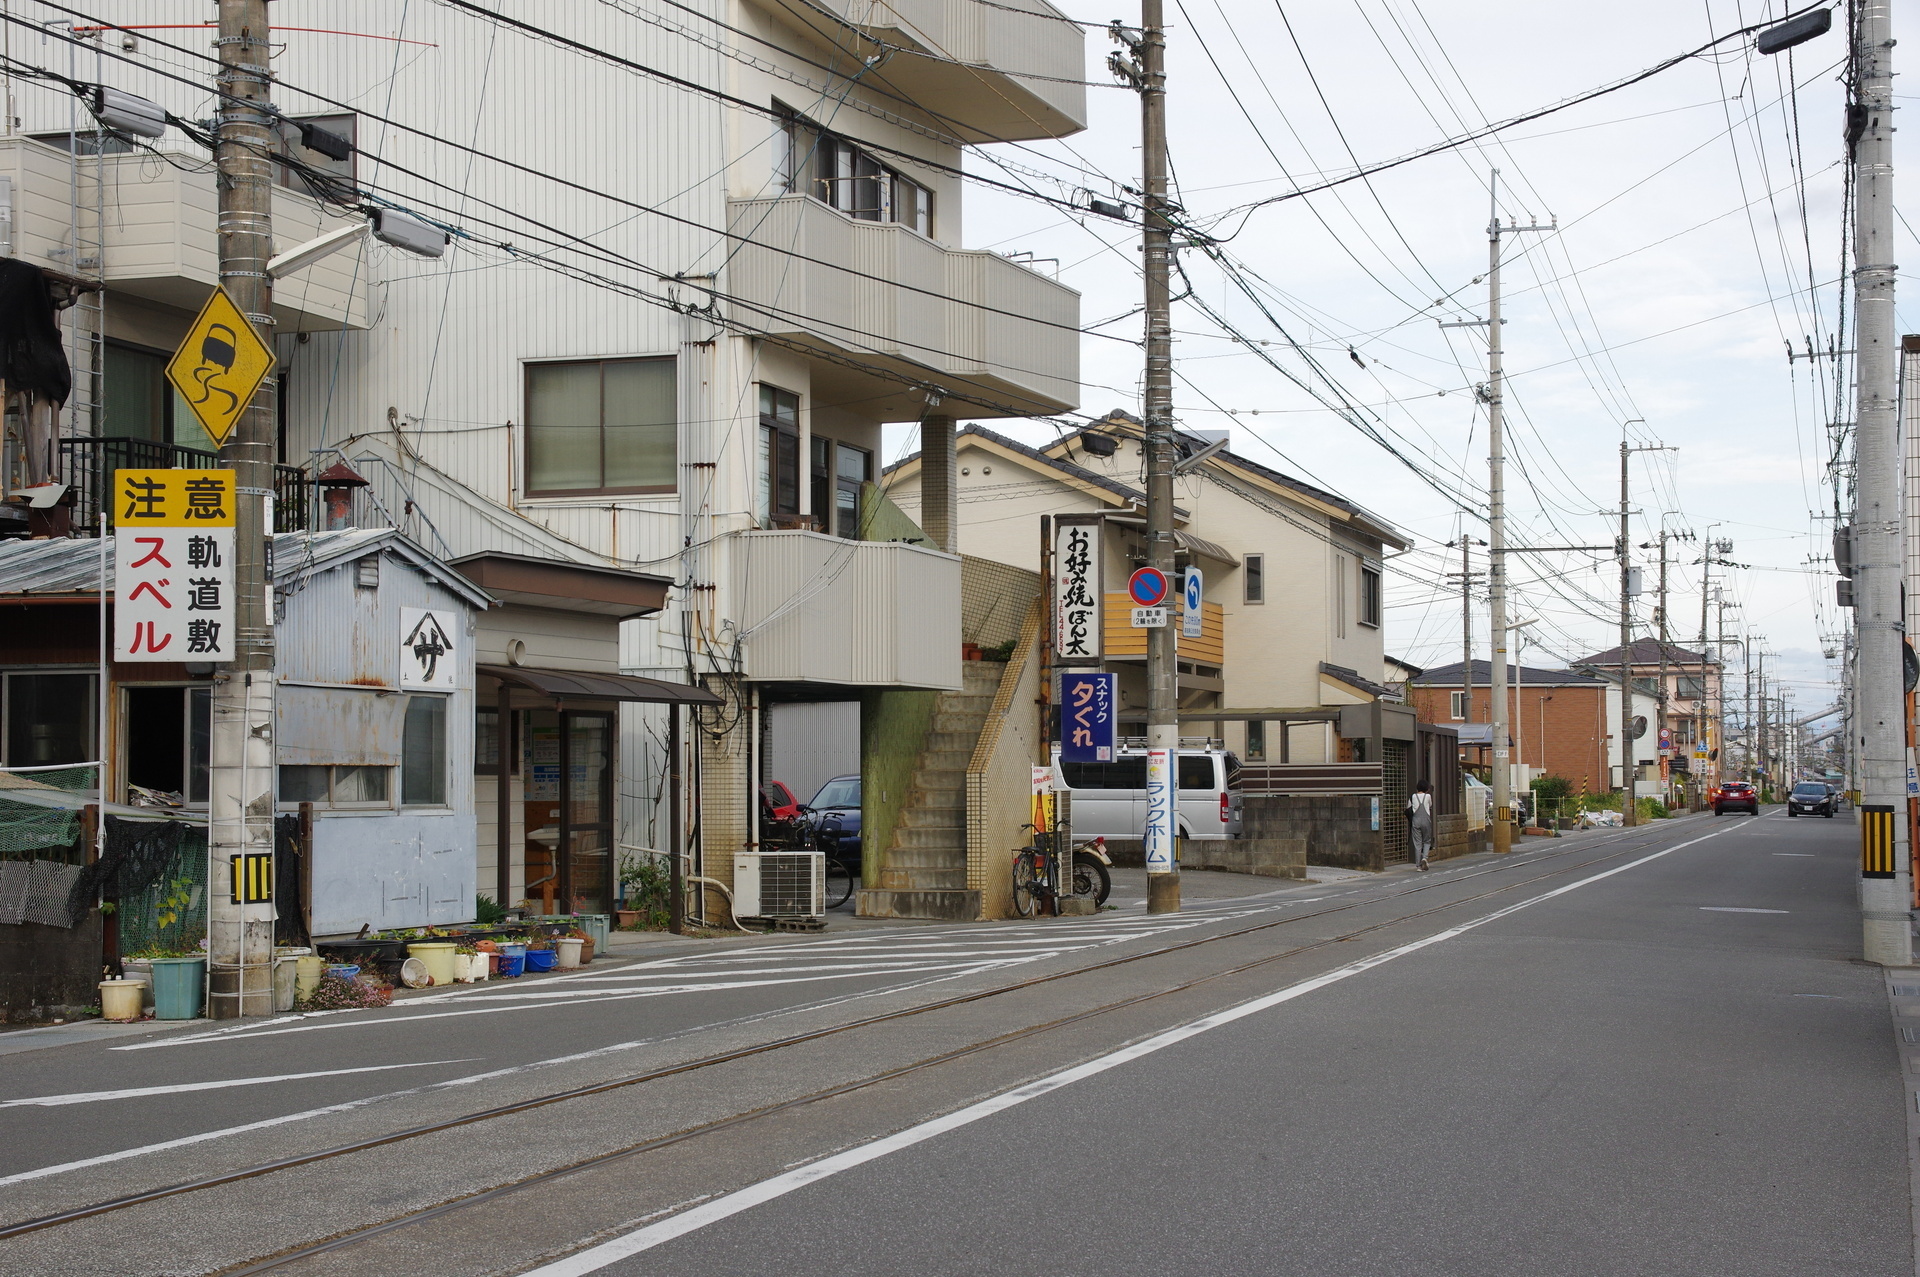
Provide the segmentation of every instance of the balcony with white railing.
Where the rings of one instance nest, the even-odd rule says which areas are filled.
[[[731,316],[744,326],[782,335],[851,360],[839,363],[824,359],[815,369],[814,391],[835,391],[842,402],[860,401],[881,420],[916,420],[925,409],[925,395],[847,363],[877,365],[961,397],[949,410],[968,417],[1032,415],[1066,411],[1078,405],[1080,295],[1045,274],[991,252],[949,250],[902,224],[858,220],[803,194],[730,201],[730,230],[745,240],[732,257],[723,291],[732,297]]]
[[[960,557],[906,542],[851,540],[801,529],[740,532],[731,543],[733,594],[743,646],[745,676],[750,680],[825,683],[838,685],[954,689],[961,685]]]
[[[832,49],[847,45],[848,26],[886,47],[885,79],[893,90],[927,109],[939,126],[970,142],[1064,137],[1086,128],[1084,38],[1079,28],[1045,0],[987,4],[972,0],[765,0],[770,6],[821,36]]]
[[[0,251],[62,275],[98,278],[102,267],[93,254],[102,249],[107,290],[194,313],[218,282],[217,201],[213,173],[205,168],[205,152],[183,151],[173,157],[180,166],[144,152],[72,157],[63,149],[30,138],[16,137],[0,141],[0,204],[10,207],[10,219],[0,212]],[[279,333],[366,328],[369,267],[355,252],[345,251],[314,264],[279,289],[273,307]],[[277,186],[273,192],[272,215],[277,248],[302,244],[345,224],[304,193]],[[72,244],[77,221],[80,253]]]

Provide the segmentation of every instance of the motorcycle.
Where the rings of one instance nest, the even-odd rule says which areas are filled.
[[[1111,890],[1110,870],[1112,863],[1102,835],[1074,849],[1072,857],[1072,870],[1071,895],[1092,898],[1097,907],[1105,904]]]

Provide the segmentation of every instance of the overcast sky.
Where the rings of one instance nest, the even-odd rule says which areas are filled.
[[[1399,523],[1420,543],[1390,580],[1388,650],[1424,665],[1459,659],[1459,596],[1441,574],[1456,569],[1460,513],[1434,485],[1484,496],[1487,428],[1472,387],[1485,379],[1485,329],[1440,330],[1437,322],[1485,315],[1489,170],[1498,166],[1503,218],[1560,229],[1508,237],[1504,269],[1513,542],[1539,545],[1610,543],[1623,422],[1633,443],[1675,446],[1632,459],[1635,542],[1667,529],[1696,539],[1673,542],[1672,636],[1689,643],[1700,633],[1700,550],[1708,534],[1731,540],[1734,569],[1720,569],[1728,634],[1762,635],[1807,711],[1829,703],[1834,665],[1822,658],[1842,629],[1825,563],[1834,497],[1824,481],[1834,360],[1787,362],[1786,348],[1834,336],[1841,241],[1841,30],[1777,58],[1759,58],[1747,38],[1645,81],[1466,147],[1324,193],[1241,212],[1248,203],[1544,106],[1636,73],[1777,11],[1747,2],[1524,6],[1464,0],[1320,0],[1167,0],[1172,159],[1185,209],[1253,276],[1274,316],[1432,483],[1293,385],[1191,305],[1176,305],[1177,415],[1189,428],[1231,428],[1236,451],[1334,489]],[[975,188],[968,193],[967,244],[1060,259],[1061,278],[1082,291],[1088,324],[1138,306],[1137,238],[1110,224],[1083,224],[1037,202]],[[1540,617],[1525,662],[1553,666],[1615,643],[1617,572],[1605,555],[1557,555],[1514,564],[1515,618]],[[1067,142],[990,150],[1109,195],[1139,173],[1138,98],[1123,89],[1089,88],[1091,127]],[[1311,375],[1272,321],[1196,251],[1182,254],[1200,298],[1289,370]],[[1139,349],[1089,336],[1083,343],[1086,413],[1138,408]],[[1087,35],[1088,79],[1106,85],[1107,34]],[[1067,0],[1065,11],[1088,22],[1110,20],[1115,8]],[[1138,340],[1137,315],[1102,331]],[[1909,301],[1901,331],[1920,319]]]

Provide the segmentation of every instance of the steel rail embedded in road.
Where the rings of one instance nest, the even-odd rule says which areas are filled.
[[[1425,882],[1401,890],[1160,947],[988,989],[963,994],[601,1082],[568,1089],[374,1137],[121,1197],[0,1227],[0,1240],[401,1142],[736,1061],[849,1032],[1245,936],[1502,872],[1509,865],[1500,863],[1453,878]],[[1521,887],[1629,853],[1638,846],[1625,846],[1592,859],[1278,953],[1158,991],[1117,1002],[842,1086],[538,1173],[523,1180],[397,1218],[319,1245],[332,1248],[445,1211],[619,1158],[634,1155],[923,1069],[958,1057],[1159,997]],[[231,1272],[259,1272],[313,1251],[309,1249]],[[1578,853],[1577,847],[1538,856],[1528,864]],[[1609,840],[1640,835],[1637,830],[1609,836]]]

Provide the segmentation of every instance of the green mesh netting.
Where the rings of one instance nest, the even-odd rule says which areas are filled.
[[[51,769],[0,770],[0,860],[51,860],[77,865],[86,861],[85,849],[79,846],[81,819],[78,805],[50,804],[47,800],[61,796],[50,791],[77,793],[96,790],[96,767],[91,764]]]
[[[123,891],[117,904],[120,954],[133,957],[151,949],[179,951],[191,949],[207,935],[207,887],[208,863],[205,827],[182,826],[175,852],[151,883],[136,891]]]

